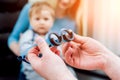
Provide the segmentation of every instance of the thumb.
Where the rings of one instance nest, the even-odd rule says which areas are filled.
[[[40,64],[41,63],[41,59],[35,54],[29,54],[28,57],[28,59],[31,64],[31,65],[35,65],[39,63]]]
[[[32,47],[28,53],[27,58],[31,65],[33,65],[34,68],[34,65],[38,64],[39,61],[39,64],[41,60],[37,55],[38,51],[37,51],[36,47],[33,47],[33,49]]]
[[[43,38],[39,36],[40,37],[37,37],[35,41],[36,41],[37,45],[40,50],[40,52],[44,54],[48,52],[50,50],[48,46],[48,45]]]
[[[88,38],[83,36],[81,36],[77,34],[74,33],[74,40],[72,41],[83,44],[86,42]]]

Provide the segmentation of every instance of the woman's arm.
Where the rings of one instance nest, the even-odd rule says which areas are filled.
[[[74,67],[79,69],[92,70],[102,70],[113,80],[119,80],[120,78],[120,69],[119,71],[120,65],[120,58],[109,50],[103,45],[99,42],[89,37],[80,36],[76,34],[74,34],[74,40],[68,43],[66,43],[64,44],[62,50],[63,48],[63,53],[65,61],[65,62]]]
[[[104,54],[105,60],[106,58],[106,63],[104,69],[103,67],[103,71],[105,71],[105,72],[111,79],[112,80],[119,80],[120,78],[120,69],[119,71],[120,67],[120,58],[114,54],[112,52],[111,54],[107,55],[109,54]]]
[[[20,35],[20,33],[24,32],[29,26],[29,21],[28,14],[30,6],[30,4],[26,4],[23,8],[21,12],[15,25],[12,32],[9,37],[8,40],[8,45],[11,50],[17,55],[19,55],[19,47],[18,43]]]

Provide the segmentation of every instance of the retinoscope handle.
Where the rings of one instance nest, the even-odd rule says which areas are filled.
[[[61,29],[61,34],[63,38],[64,43],[65,42],[68,42],[74,39],[74,35],[72,30],[70,28],[69,30],[63,29],[62,31]]]
[[[46,40],[46,41],[50,47],[53,46],[58,46],[62,44],[62,42],[68,42],[74,39],[74,34],[72,30],[70,29],[61,29],[60,34],[55,33],[51,33],[47,36],[45,40]],[[18,60],[23,61],[27,63],[29,63],[26,58],[26,56],[29,50],[33,47],[37,46],[37,44],[33,44],[32,46],[27,49],[27,50],[22,53],[22,56],[20,56],[19,55]],[[42,57],[42,53],[40,53],[39,57]]]

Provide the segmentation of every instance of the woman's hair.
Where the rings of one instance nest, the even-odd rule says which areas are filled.
[[[68,15],[71,19],[75,20],[77,29],[77,33],[81,35],[82,35],[83,31],[83,23],[81,22],[83,22],[82,18],[83,12],[83,0],[76,0],[76,1],[72,7],[68,9],[66,15]]]
[[[53,7],[49,4],[46,2],[37,2],[33,3],[33,4],[30,9],[29,14],[30,19],[34,13],[36,14],[42,11],[43,10],[48,10],[51,14],[54,20],[55,16],[55,11]]]
[[[73,6],[68,9],[66,15],[68,15],[71,19],[75,19],[78,11],[79,5],[80,7],[81,0],[76,0],[76,1]]]

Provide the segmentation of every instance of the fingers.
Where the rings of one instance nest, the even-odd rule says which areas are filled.
[[[74,33],[74,40],[67,43],[64,43],[62,47],[62,49],[63,55],[68,49],[68,48],[76,45],[80,45],[86,43],[86,41],[89,39],[87,37],[83,37]],[[72,44],[73,42],[77,44]]]
[[[60,56],[60,51],[56,48],[58,47],[50,47],[50,50],[59,56]]]
[[[72,58],[73,54],[71,50],[73,48],[70,47],[66,52],[64,56],[65,62],[69,64],[69,65],[73,65],[73,56]]]
[[[50,47],[50,49],[52,52],[56,52],[57,48],[58,47],[56,47],[52,46],[54,47]]]
[[[36,46],[34,47],[29,50],[30,54],[34,54],[33,53],[37,55],[38,55],[38,54],[40,50],[38,47],[39,46]]]
[[[38,48],[39,48],[41,53],[45,54],[48,53],[49,49],[50,50],[47,43],[46,43],[44,39],[39,36],[39,37],[36,38],[36,42],[38,46]]]
[[[62,51],[64,57],[66,53],[68,51],[69,51],[70,48],[73,48],[73,44],[74,45],[72,41],[71,42],[63,44]]]
[[[68,51],[69,45],[70,47],[69,43],[64,43],[62,46],[62,50],[63,56],[66,51],[67,49]]]
[[[40,58],[37,56],[39,52],[38,47],[33,47],[33,49],[32,47],[28,53],[27,58],[29,60],[30,64],[34,65],[38,64],[38,60],[40,64]]]
[[[86,42],[88,38],[86,37],[84,37],[74,33],[74,40],[72,41],[75,41],[77,43],[81,43],[82,44]]]

